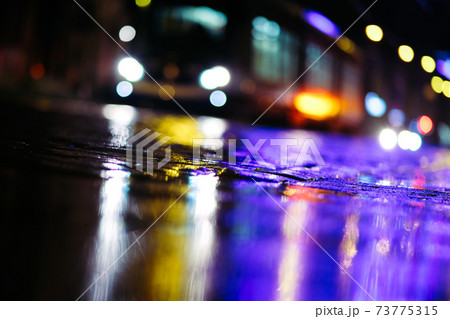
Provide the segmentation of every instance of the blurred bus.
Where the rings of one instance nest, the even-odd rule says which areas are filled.
[[[270,107],[266,114],[260,119],[264,122],[275,121],[297,126],[310,125],[330,127],[336,129],[350,129],[358,127],[363,118],[362,75],[362,65],[358,48],[350,39],[344,37],[321,57],[324,52],[340,35],[338,27],[318,12],[300,7],[288,1],[246,1],[155,1],[146,8],[141,9],[132,20],[140,36],[127,44],[127,49],[163,88],[147,76],[133,83],[132,99],[146,99],[156,105],[176,104],[170,99],[171,95],[190,112],[224,117],[231,116],[248,120],[255,119]]]

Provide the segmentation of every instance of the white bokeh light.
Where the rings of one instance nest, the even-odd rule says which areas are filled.
[[[398,146],[404,150],[408,149],[412,151],[417,151],[422,145],[422,140],[420,136],[416,133],[411,132],[406,130],[405,130],[401,132],[400,133],[398,137]]]
[[[126,81],[122,81],[117,84],[116,89],[117,94],[122,97],[126,97],[130,95],[131,94],[133,90],[133,86],[130,82]]]
[[[122,125],[128,125],[132,123],[135,119],[137,114],[135,108],[129,105],[111,104],[106,104],[102,109],[102,113],[104,117],[113,122]]]
[[[135,38],[136,34],[136,30],[131,26],[127,25],[123,27],[122,27],[119,32],[119,36],[120,40],[124,42],[129,42],[131,41]]]
[[[221,66],[217,66],[206,70],[201,73],[199,81],[201,86],[205,89],[211,90],[228,85],[231,79],[230,73],[225,67]]]
[[[144,70],[141,64],[134,59],[129,57],[126,57],[121,60],[118,65],[118,69],[119,73],[129,81],[134,82],[138,81],[142,79],[144,75]]]
[[[397,144],[397,135],[395,131],[391,129],[384,129],[380,132],[379,137],[379,141],[381,145],[384,149],[389,150],[394,149]]]
[[[227,97],[225,93],[219,90],[212,92],[210,96],[210,101],[213,106],[219,107],[224,106],[227,100]]]

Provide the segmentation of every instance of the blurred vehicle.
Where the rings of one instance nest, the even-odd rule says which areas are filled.
[[[362,64],[358,47],[349,39],[343,36],[336,45],[324,54],[325,50],[342,34],[336,25],[318,12],[302,8],[288,1],[259,1],[257,6],[250,0],[236,1],[154,1],[131,20],[139,34],[133,40],[123,44],[142,66],[125,55],[118,65],[119,76],[116,81],[127,80],[131,85],[122,82],[117,88],[117,93],[126,99],[142,99],[155,105],[169,107],[172,96],[191,112],[225,117],[232,114],[236,117],[254,120],[269,108],[262,120],[300,125],[316,125],[338,129],[353,129],[360,125],[364,116],[362,84]],[[153,79],[144,75],[143,69],[147,70]],[[306,71],[300,79],[295,81]]]

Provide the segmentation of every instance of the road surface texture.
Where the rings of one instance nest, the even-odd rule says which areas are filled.
[[[336,134],[254,126],[208,117],[194,117],[198,124],[186,116],[160,113],[123,106],[34,98],[31,103],[24,98],[21,102],[3,101],[0,133],[2,191],[0,195],[1,214],[2,270],[2,299],[68,300],[228,300],[450,300],[450,150],[426,145],[416,152],[399,150],[383,151],[376,139]],[[156,163],[164,158],[169,145],[172,157],[169,163],[146,174],[128,166],[126,160],[127,139],[146,128],[172,138],[165,146],[144,158]],[[289,167],[285,166],[270,142],[275,139],[289,139],[301,142],[312,139],[326,165],[319,165],[315,157],[295,163],[289,154]],[[208,148],[202,148],[202,161],[193,160],[192,138],[215,138],[236,139],[236,151],[225,141],[225,158],[221,161],[210,160]],[[255,161],[242,139],[248,139],[254,146],[260,138],[266,140],[259,150],[261,161]]]

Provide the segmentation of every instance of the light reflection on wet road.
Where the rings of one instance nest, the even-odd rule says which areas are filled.
[[[187,193],[82,296],[82,300],[368,300],[409,300],[450,299],[450,188],[450,154],[448,150],[426,146],[418,152],[384,152],[373,139],[272,128],[258,128],[206,117],[199,118],[200,128],[186,116],[165,115],[126,107],[105,107],[89,103],[59,102],[51,103],[42,99],[35,106],[4,107],[0,141],[3,152],[0,174],[4,186],[0,196],[2,211],[1,237],[5,252],[3,257],[7,270],[2,273],[2,299],[77,299],[182,193]],[[282,169],[271,147],[263,147],[261,153],[267,163],[263,166],[253,163],[246,165],[209,162],[197,163],[192,161],[192,138],[218,138],[281,138],[314,139],[326,163],[324,167],[310,164]],[[172,136],[172,161],[150,177],[125,166],[125,145],[128,138],[145,127]],[[249,153],[239,144],[236,154],[239,164]],[[341,266],[345,272],[301,229],[306,230]],[[289,215],[279,208],[265,191],[273,197]],[[360,288],[349,275],[365,289]]]

